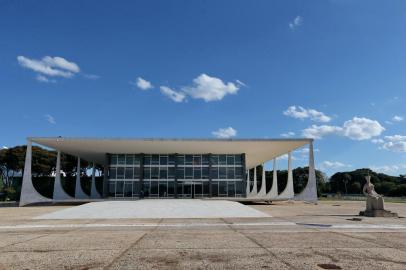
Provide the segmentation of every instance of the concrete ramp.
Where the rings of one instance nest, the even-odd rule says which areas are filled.
[[[250,207],[237,202],[218,200],[180,199],[147,199],[136,201],[112,201],[94,202],[61,210],[35,217],[34,219],[122,219],[145,218],[223,218],[238,217],[242,218],[265,217],[269,217],[269,215]]]

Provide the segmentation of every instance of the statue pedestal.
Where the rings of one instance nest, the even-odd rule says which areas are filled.
[[[372,217],[398,217],[397,213],[394,213],[390,211],[384,210],[367,210],[363,211],[360,211],[359,215],[361,216]]]
[[[359,213],[360,216],[375,217],[398,217],[397,213],[393,213],[390,211],[384,210],[384,202],[383,197],[379,196],[367,196],[366,205],[366,210]]]

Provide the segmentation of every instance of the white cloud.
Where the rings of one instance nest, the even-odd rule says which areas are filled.
[[[179,103],[184,101],[186,97],[184,93],[175,91],[170,88],[165,86],[161,86],[160,89],[161,93],[167,96],[175,102]]]
[[[289,28],[293,30],[299,26],[302,25],[303,21],[303,18],[300,16],[296,16],[289,24]]]
[[[372,139],[371,142],[375,144],[380,144],[384,143],[384,140],[379,138],[377,139]]]
[[[241,86],[245,86],[247,85],[243,82],[237,79],[236,82],[237,83],[241,85]]]
[[[333,134],[347,137],[353,140],[366,140],[380,135],[385,129],[378,121],[365,118],[354,117],[354,118],[345,122],[342,127],[338,126],[322,125],[321,126],[313,125],[311,127],[307,128],[302,131],[302,135],[305,137],[320,139],[325,136]]]
[[[393,115],[392,121],[396,122],[400,122],[404,120],[405,119],[401,116],[395,115],[394,117]]]
[[[295,132],[290,132],[292,131],[289,132],[280,134],[280,136],[287,138],[295,136]]]
[[[2,148],[3,149],[8,149],[8,147],[3,145]]]
[[[289,106],[288,109],[283,112],[284,115],[298,119],[302,119],[309,118],[314,121],[319,122],[330,122],[332,118],[328,116],[323,113],[313,109],[306,109],[300,106]]]
[[[147,90],[153,88],[153,85],[148,81],[140,77],[138,77],[135,83],[132,82],[130,83],[136,86],[142,90]]]
[[[333,169],[339,169],[352,167],[351,165],[342,163],[343,162],[333,161],[323,161],[320,166],[320,169],[324,170]]]
[[[182,88],[182,91],[187,94],[191,97],[197,99],[202,99],[206,101],[205,102],[222,100],[226,94],[236,94],[240,87],[231,82],[225,83],[220,79],[215,77],[211,77],[203,73],[193,80],[193,86],[187,86]]]
[[[78,73],[80,70],[79,66],[76,63],[67,61],[67,60],[61,57],[55,57],[45,56],[40,60],[30,59],[23,56],[18,56],[17,59],[21,66],[32,70],[38,73],[48,76],[58,76],[68,78],[73,77],[74,73]]]
[[[202,99],[206,101],[206,102],[222,100],[226,95],[231,94],[236,94],[240,88],[240,87],[246,85],[238,80],[236,84],[229,82],[225,83],[220,78],[212,77],[206,74],[201,74],[193,80],[193,84],[191,86],[187,86],[181,87],[179,91],[172,90],[172,89],[166,86],[161,86],[161,91],[163,94],[173,96],[171,95],[175,94],[180,97],[181,95],[181,101],[176,101],[180,99],[179,98],[173,101],[179,102],[183,101],[188,96],[194,99]],[[162,88],[167,89],[162,91]]]
[[[237,135],[237,131],[234,128],[230,127],[226,127],[228,128],[220,128],[216,131],[214,131],[213,130],[212,135],[218,138],[229,138],[234,137]]]
[[[345,122],[343,126],[343,135],[351,139],[356,140],[363,140],[370,139],[373,137],[379,136],[385,129],[378,121],[365,118],[354,117],[353,119]]]
[[[385,136],[383,142],[381,142],[382,146],[383,149],[394,152],[406,152],[406,136],[398,135],[395,135],[391,136]]]
[[[51,83],[56,83],[56,80],[50,79],[49,79],[46,77],[42,75],[38,74],[37,73],[36,80],[40,82]]]
[[[325,136],[333,134],[338,134],[342,133],[342,128],[337,126],[323,125],[319,126],[317,125],[313,125],[307,128],[302,131],[302,135],[307,138],[321,139],[322,138]]]
[[[51,124],[56,124],[56,121],[54,117],[48,114],[44,115],[47,121]]]
[[[378,172],[392,175],[401,173],[400,170],[405,169],[406,169],[406,164],[400,164],[396,165],[381,165],[377,166],[373,165],[369,166],[371,169],[372,170]]]

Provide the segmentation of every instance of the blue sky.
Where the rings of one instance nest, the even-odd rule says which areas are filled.
[[[1,148],[25,143],[26,136],[137,137],[204,137],[229,136],[237,138],[315,137],[316,165],[328,173],[366,167],[392,174],[406,173],[406,66],[406,1],[351,1],[345,0],[281,1],[120,1],[53,1],[0,1],[0,85],[2,116]],[[303,153],[296,152],[294,165],[306,164]]]

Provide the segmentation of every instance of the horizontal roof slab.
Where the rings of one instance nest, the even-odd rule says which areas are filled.
[[[35,143],[52,148],[71,155],[78,156],[86,160],[104,164],[106,153],[132,154],[137,153],[166,154],[172,154],[176,153],[183,154],[204,154],[208,153],[217,154],[234,154],[245,153],[247,167],[251,168],[262,163],[301,147],[311,142],[313,139],[138,139],[116,138],[74,138],[54,137],[52,138],[29,138]]]

